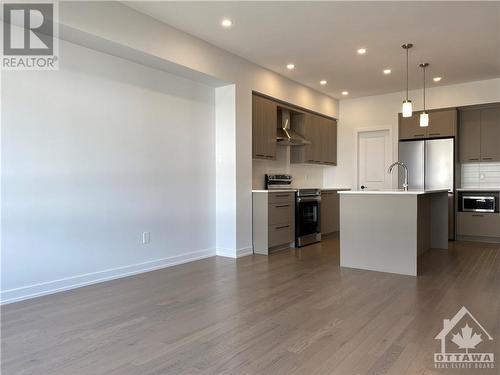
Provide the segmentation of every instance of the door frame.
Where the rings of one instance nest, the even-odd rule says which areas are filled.
[[[382,126],[378,127],[363,127],[355,128],[354,131],[355,146],[354,151],[354,178],[353,178],[355,190],[358,190],[359,182],[358,166],[359,164],[359,139],[360,133],[372,132],[381,131],[388,131],[390,143],[390,153],[395,161],[398,160],[397,149],[398,139],[396,138],[396,134],[393,130],[391,126]],[[397,187],[398,181],[398,174],[393,173],[391,177],[392,183],[392,188]]]

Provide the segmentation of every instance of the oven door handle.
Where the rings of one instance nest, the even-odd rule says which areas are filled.
[[[296,198],[297,202],[319,202],[321,201],[321,197],[319,196],[317,197],[298,197]]]

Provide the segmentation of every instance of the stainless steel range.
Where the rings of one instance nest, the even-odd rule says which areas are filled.
[[[267,190],[292,190],[296,191],[295,226],[295,246],[300,247],[321,241],[320,215],[321,207],[321,189],[312,188],[292,189],[292,183],[293,179],[291,175],[265,175],[265,185]]]
[[[321,189],[298,189],[296,196],[296,211],[295,242],[295,246],[300,247],[321,241],[320,215],[321,207]]]

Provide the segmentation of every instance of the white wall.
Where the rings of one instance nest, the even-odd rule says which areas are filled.
[[[216,251],[218,255],[232,256],[236,246],[234,233],[236,232],[236,222],[233,214],[236,208],[236,202],[235,191],[236,185],[235,180],[236,176],[235,159],[236,148],[235,147],[235,140],[236,130],[234,125],[236,116],[235,109],[236,94],[234,84],[215,88],[216,96],[216,184]]]
[[[355,187],[355,129],[371,127],[386,127],[392,129],[394,142],[395,158],[397,157],[398,112],[400,112],[405,93],[401,92],[353,99],[341,100],[339,106],[339,120],[338,167],[325,169],[324,182],[325,186],[345,185]],[[471,82],[455,85],[435,87],[426,90],[426,105],[428,109],[461,106],[495,102],[500,102],[500,79]],[[415,111],[422,109],[422,90],[410,91],[410,98],[413,102]]]
[[[215,96],[214,88],[62,41],[60,45],[61,67],[59,71],[3,71],[2,81],[2,300],[15,299],[125,274],[215,255]],[[142,245],[142,231],[151,232],[150,244]]]
[[[105,2],[62,2],[60,6],[60,21],[63,26],[60,33],[63,38],[76,38],[83,43],[88,43],[87,34],[176,65],[192,71],[199,72],[235,85],[235,117],[234,160],[225,164],[226,168],[235,168],[234,181],[229,185],[234,191],[225,198],[234,199],[235,203],[223,203],[224,207],[235,207],[228,218],[236,224],[227,228],[222,241],[226,242],[229,236],[233,237],[234,248],[220,255],[248,254],[252,242],[251,215],[252,165],[251,144],[251,92],[254,90],[293,104],[333,117],[338,117],[338,101],[294,82],[232,54],[135,11],[119,3]],[[227,171],[226,176],[231,176],[233,172]],[[217,247],[224,247],[219,245],[220,241],[217,237]],[[234,227],[234,233],[228,232]]]

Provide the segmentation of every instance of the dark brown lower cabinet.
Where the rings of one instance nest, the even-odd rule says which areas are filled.
[[[500,214],[498,213],[461,212],[458,212],[457,217],[457,235],[460,236],[476,237],[497,238],[500,240]]]
[[[267,255],[274,250],[278,250],[288,248],[295,239],[295,192],[282,192],[254,191],[252,194],[252,209],[253,249],[254,253]]]

